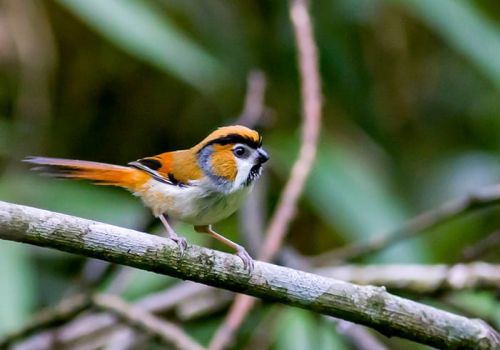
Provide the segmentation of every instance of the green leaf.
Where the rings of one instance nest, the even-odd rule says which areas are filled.
[[[206,93],[212,93],[226,84],[229,76],[222,64],[195,42],[180,31],[165,13],[160,14],[159,10],[153,7],[149,1],[129,0],[59,0],[59,2],[95,30],[112,42],[130,54],[168,73]]]
[[[481,13],[474,1],[454,0],[390,0],[388,1],[398,3],[408,8],[419,18],[439,34],[453,47],[459,51],[480,69],[484,75],[488,78],[498,87],[500,87],[500,62],[498,58],[500,57],[500,30],[497,25]]]

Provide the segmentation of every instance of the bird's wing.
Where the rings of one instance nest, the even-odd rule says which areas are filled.
[[[189,150],[183,150],[181,151],[168,152],[150,157],[146,157],[130,163],[128,164],[146,172],[158,181],[172,185],[179,186],[189,186],[193,181],[198,180],[204,175],[198,164],[196,156]]]

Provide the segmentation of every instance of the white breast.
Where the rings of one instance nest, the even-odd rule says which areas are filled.
[[[205,183],[198,182],[189,186],[181,187],[167,184],[151,179],[138,191],[134,194],[140,197],[146,206],[152,209],[154,215],[159,216],[165,214],[172,218],[194,225],[206,225],[213,224],[229,216],[237,210],[250,190],[250,186],[243,187],[231,193],[222,193],[213,189]]]

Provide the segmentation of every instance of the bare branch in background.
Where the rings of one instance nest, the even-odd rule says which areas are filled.
[[[235,124],[238,124],[253,128],[260,124],[265,114],[265,94],[267,82],[264,72],[260,70],[253,70],[248,74],[246,95],[243,109]]]
[[[405,224],[394,231],[381,235],[375,237],[365,242],[356,242],[312,258],[311,261],[316,265],[328,265],[342,261],[354,259],[381,251],[389,246],[406,239],[414,237],[435,227],[465,214],[481,209],[497,205],[500,203],[500,185],[497,184],[479,189],[463,198],[452,200],[435,209],[423,213],[411,219]]]
[[[263,244],[260,250],[259,259],[265,261],[271,261],[282,245],[290,224],[296,213],[297,202],[302,192],[315,160],[320,129],[322,101],[321,90],[321,82],[318,65],[318,57],[311,20],[308,9],[306,0],[290,0],[289,4],[290,10],[290,16],[296,38],[301,85],[303,112],[302,135],[302,141],[298,156],[293,166],[288,180],[279,199],[277,207],[270,221]],[[226,347],[232,340],[234,334],[240,326],[255,302],[247,296],[238,295],[226,318],[214,336],[209,346],[210,350],[220,350]]]
[[[452,266],[442,265],[374,265],[370,266],[358,265],[350,265],[316,269],[312,272],[355,283],[374,285],[385,285],[388,289],[419,295],[430,293],[462,290],[470,288],[500,288],[500,266],[483,263],[472,263]],[[149,312],[163,313],[175,308],[175,314],[182,320],[189,320],[223,308],[231,301],[230,293],[204,285],[186,281],[164,291],[149,295],[133,304]],[[119,344],[137,340],[138,333],[129,329],[124,326],[116,327],[117,321],[115,317],[105,314],[94,314],[80,317],[57,330],[58,343],[62,346],[78,343],[82,343],[84,339],[96,339],[98,334],[105,339],[119,340]],[[28,345],[18,349],[48,349],[52,335],[43,333],[35,336],[38,340],[33,342],[34,347]],[[350,335],[359,333],[351,325],[348,332],[338,331],[352,342]],[[340,321],[334,325],[343,325]]]
[[[178,304],[196,297],[197,295],[213,288],[209,286],[189,281],[184,281],[164,291],[150,294],[137,302],[136,305],[150,311],[159,312],[164,312],[169,310]]]
[[[231,303],[234,297],[234,293],[221,289],[211,287],[186,281],[168,289],[154,297],[147,297],[134,305],[156,313],[162,313],[170,309],[174,309],[175,317],[181,322],[196,319],[210,315],[221,310]],[[129,349],[136,349],[142,347],[137,343],[142,341],[137,332],[129,328],[114,332],[113,338],[108,344],[108,350]]]
[[[315,273],[325,276],[362,285],[375,285],[384,286],[389,289],[419,294],[435,293],[441,291],[460,290],[477,288],[482,289],[500,289],[500,265],[478,262],[467,264],[459,264],[450,266],[444,265],[350,265],[323,268],[314,270]]]
[[[256,255],[262,241],[262,235],[264,231],[265,219],[265,203],[264,198],[267,191],[267,177],[264,173],[262,177],[254,186],[254,188],[245,201],[241,209],[238,211],[240,231],[245,240],[245,245],[252,255]],[[265,73],[259,70],[252,70],[249,74],[247,80],[247,87],[244,105],[243,109],[236,123],[252,128],[262,123],[265,116],[265,95],[267,83]]]
[[[0,349],[6,349],[15,342],[21,339],[24,339],[37,332],[61,325],[68,322],[76,317],[82,312],[88,309],[93,305],[90,297],[83,295],[79,295],[74,297],[66,299],[58,305],[41,312],[37,315],[27,324],[21,329],[0,339]]]
[[[143,308],[136,306],[129,305],[123,301],[119,297],[108,295],[96,295],[92,296],[81,294],[64,300],[59,304],[53,307],[48,308],[37,315],[33,320],[20,330],[0,340],[0,349],[6,348],[17,341],[28,338],[32,334],[64,324],[70,321],[84,311],[92,307],[96,307],[110,312],[115,315],[122,321],[147,332],[153,336],[157,336],[165,343],[178,349],[189,350],[199,350],[204,348],[192,340],[178,327],[151,314]],[[59,346],[63,346],[59,338],[59,332],[51,332],[48,345],[52,347],[54,342]],[[33,345],[38,349],[44,348],[41,343]]]
[[[119,297],[112,295],[95,295],[92,299],[95,306],[103,310],[111,312],[130,325],[138,328],[159,338],[166,346],[172,346],[176,349],[185,350],[203,350],[202,346],[192,339],[181,329],[172,323],[166,321],[155,316],[139,307],[132,306],[125,302]]]
[[[254,188],[247,198],[238,212],[238,221],[240,234],[245,239],[245,245],[252,256],[255,256],[259,250],[260,247],[263,240],[263,233],[265,229],[266,205],[266,197],[268,185],[268,177],[264,173],[259,182],[254,185]]]
[[[263,316],[259,323],[252,331],[252,336],[248,342],[245,346],[243,350],[268,349],[272,346],[275,341],[274,336],[274,331],[284,308],[282,305],[276,304],[269,308]]]
[[[386,335],[402,337],[436,347],[474,349],[480,341],[486,350],[500,347],[500,335],[481,320],[470,319],[389,294],[382,287],[360,286],[304,272],[257,261],[254,272],[249,275],[239,258],[233,255],[195,246],[189,246],[182,256],[177,245],[171,240],[135,231],[101,223],[29,207],[0,202],[0,238],[53,248],[186,279],[291,305],[366,325]]]
[[[130,332],[130,328],[123,326],[119,326],[119,321],[114,315],[107,313],[100,313],[98,314],[84,315],[62,326],[57,332],[57,339],[59,344],[64,347],[73,347],[77,344],[86,343],[90,339],[94,341],[99,338],[104,338],[106,344],[112,335],[118,336],[123,331]],[[133,305],[140,308],[145,311],[149,312],[160,313],[169,311],[185,300],[189,300],[204,292],[214,288],[201,284],[194,283],[190,281],[184,281],[173,287],[161,292],[150,294],[136,302]],[[51,331],[47,331],[36,335],[22,342],[15,350],[47,350],[51,348],[51,343],[53,336]]]
[[[372,334],[366,328],[345,320],[334,318],[335,317],[324,316],[324,318],[335,325],[337,333],[338,333],[348,339],[351,344],[358,350],[387,350],[387,348]]]
[[[473,245],[466,248],[463,252],[462,256],[465,261],[471,261],[476,260],[490,252],[496,249],[500,246],[500,231],[495,231],[483,239],[477,242]]]
[[[318,56],[313,33],[312,25],[305,0],[290,0],[290,15],[294,30],[298,48],[298,57],[302,87],[303,118],[302,129],[302,141],[297,159],[293,165],[289,178],[280,197],[275,211],[271,219],[260,254],[259,259],[269,261],[274,257],[280,248],[289,226],[296,213],[296,205],[302,192],[315,160],[320,130],[322,98],[321,93],[321,82],[318,65]]]
[[[467,264],[445,265],[407,265],[403,264],[381,265],[341,265],[310,270],[310,272],[320,275],[352,283],[364,285],[384,286],[387,290],[414,294],[420,296],[442,292],[460,291],[473,289],[482,290],[500,290],[500,265],[481,262],[476,262]],[[207,288],[204,294],[197,297],[210,300],[210,304],[204,305],[199,303],[192,306],[193,310],[191,314],[208,314],[210,310],[223,308],[227,303],[227,296],[219,294],[214,290]]]

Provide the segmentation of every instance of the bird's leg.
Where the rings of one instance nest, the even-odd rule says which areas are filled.
[[[236,255],[241,258],[243,262],[244,268],[249,270],[249,272],[252,272],[254,268],[254,261],[245,249],[245,248],[238,244],[228,239],[214,231],[211,227],[211,225],[206,225],[202,226],[194,226],[195,231],[201,233],[206,233],[210,235],[214,238],[236,250]]]
[[[187,247],[187,242],[185,238],[178,235],[168,222],[166,213],[159,216],[159,217],[165,228],[167,233],[167,237],[177,243],[181,252],[181,255]]]

